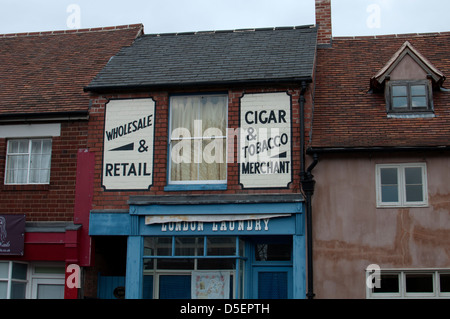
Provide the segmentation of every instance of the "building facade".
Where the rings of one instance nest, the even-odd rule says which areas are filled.
[[[130,44],[142,31],[142,25],[120,27],[4,35],[0,36],[0,72],[2,76],[0,83],[0,232],[0,299],[78,298],[82,293],[80,284],[83,267],[91,265],[91,241],[88,235],[89,215],[91,197],[89,190],[92,179],[88,164],[91,159],[86,151],[87,144],[89,99],[83,88],[120,48]]]
[[[91,297],[140,299],[197,298],[306,298],[306,280],[305,200],[300,190],[301,145],[302,141],[300,111],[311,108],[311,83],[313,74],[316,42],[316,28],[312,26],[175,34],[143,35],[133,45],[120,51],[85,89],[91,96],[88,149],[95,159],[93,204],[91,212],[89,233],[95,244],[97,262],[89,274],[98,284],[97,291],[91,292]]]
[[[450,192],[448,182],[450,175],[449,137],[450,133],[450,96],[444,82],[450,67],[447,57],[450,33],[433,33],[366,37],[334,38],[318,47],[312,136],[307,148],[309,161],[317,160],[313,173],[316,184],[313,203],[314,291],[317,298],[449,298],[450,276],[449,232]]]

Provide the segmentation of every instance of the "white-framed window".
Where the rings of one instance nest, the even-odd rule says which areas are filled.
[[[65,277],[65,267],[64,263],[54,263],[42,262],[30,263],[4,260],[6,261],[0,261],[0,299],[64,299]]]
[[[26,263],[7,261],[0,261],[0,299],[24,299],[27,297],[28,271],[28,264]]]
[[[48,138],[42,139],[9,139],[7,145],[5,177],[5,184],[49,184],[50,180],[50,173],[52,146],[52,140]]]
[[[228,96],[224,94],[206,94],[204,95],[176,95],[170,97],[169,144],[169,165],[168,180],[170,185],[215,184],[225,184],[227,177],[226,151],[227,147],[227,118]]]
[[[370,287],[366,287],[367,298],[371,299],[382,298],[380,299],[395,298],[408,298],[412,299],[417,298],[450,298],[450,269],[409,269],[403,270],[394,269],[390,270],[381,270],[380,279],[378,286]],[[366,282],[370,273],[366,271]]]
[[[422,207],[428,205],[427,178],[426,164],[424,163],[409,163],[405,164],[376,164],[376,185],[377,207]]]

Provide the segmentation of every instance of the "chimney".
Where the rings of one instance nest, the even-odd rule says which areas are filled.
[[[331,0],[315,0],[315,16],[316,24],[318,27],[318,31],[317,44],[322,45],[331,45],[332,32],[331,13]]]

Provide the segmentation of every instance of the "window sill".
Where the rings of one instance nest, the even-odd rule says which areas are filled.
[[[216,191],[223,190],[227,190],[227,184],[178,184],[176,185],[168,185],[164,187],[164,191],[185,191],[204,190],[218,190]]]
[[[432,112],[426,112],[420,113],[422,112],[419,112],[415,113],[388,113],[387,116],[389,118],[403,118],[407,119],[414,118],[434,118],[435,116],[436,115]]]
[[[404,208],[425,208],[429,207],[428,203],[423,203],[425,204],[415,204],[397,205],[377,205],[377,209],[392,209],[399,208],[397,209]]]

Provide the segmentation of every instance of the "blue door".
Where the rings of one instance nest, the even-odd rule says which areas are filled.
[[[256,298],[261,299],[288,299],[292,298],[292,267],[253,267],[253,291]]]

